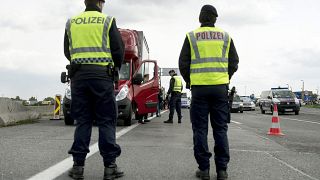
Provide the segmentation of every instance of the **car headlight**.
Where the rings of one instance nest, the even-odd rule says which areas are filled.
[[[129,91],[129,89],[127,85],[124,85],[121,89],[117,96],[116,97],[116,101],[120,101],[126,98],[127,95]]]
[[[71,100],[71,90],[70,85],[68,85],[65,91],[65,94],[66,98]]]

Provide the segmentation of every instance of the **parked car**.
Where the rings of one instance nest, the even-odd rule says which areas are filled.
[[[246,96],[241,96],[240,98],[243,102],[243,110],[254,111],[255,111],[255,104],[251,98]]]
[[[277,104],[278,110],[278,112],[282,113],[289,112],[293,112],[297,115],[299,114],[300,108],[300,103],[292,91],[286,88],[273,88],[270,90],[264,91],[261,93],[261,97],[259,105],[260,105],[260,109],[262,114],[265,114],[266,111],[271,111],[272,113],[274,109],[274,105]]]
[[[187,95],[187,93],[182,93],[181,96],[181,107],[184,108],[188,108],[189,110],[190,106],[190,99]]]
[[[241,100],[239,95],[235,94],[233,100],[231,111],[232,112],[238,112],[243,113],[243,104],[242,100]]]

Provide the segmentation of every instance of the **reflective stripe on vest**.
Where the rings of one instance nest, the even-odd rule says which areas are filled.
[[[189,41],[191,49],[191,60],[190,73],[191,85],[210,85],[227,84],[229,83],[228,66],[228,56],[230,45],[231,38],[227,35],[229,34],[218,28],[212,27],[202,27],[187,34]]]
[[[173,90],[175,92],[181,92],[182,90],[182,79],[181,78],[177,76],[173,76],[173,77],[175,80],[175,82]]]
[[[72,18],[67,21],[66,28],[69,39],[69,47],[71,58],[71,63],[76,64],[93,64],[105,66],[113,62],[111,53],[110,48],[110,43],[109,32],[113,19],[113,17],[105,15],[99,12],[95,11],[87,11],[82,13],[78,16]]]

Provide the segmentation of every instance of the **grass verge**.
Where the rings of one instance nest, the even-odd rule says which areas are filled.
[[[0,124],[0,128],[5,127],[15,126],[29,124],[34,124],[39,122],[39,120],[35,119],[37,120],[25,120],[10,124],[9,124],[6,126],[1,126]]]
[[[302,107],[311,108],[319,108],[320,110],[320,104],[316,104],[312,105],[306,105]]]

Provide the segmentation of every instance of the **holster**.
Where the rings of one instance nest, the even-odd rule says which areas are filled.
[[[228,97],[229,111],[227,124],[228,123],[232,122],[231,121],[231,113],[232,107],[233,99],[235,92],[235,87],[232,87],[231,91],[228,93]],[[229,87],[228,88],[229,90]]]
[[[108,64],[107,67],[107,75],[112,78],[115,84],[115,89],[118,89],[119,73],[119,69],[118,67],[114,67],[112,64]]]
[[[68,71],[68,78],[72,79],[70,78],[74,77],[75,73],[80,69],[81,65],[82,64],[69,64],[71,65],[67,65],[66,68]]]

